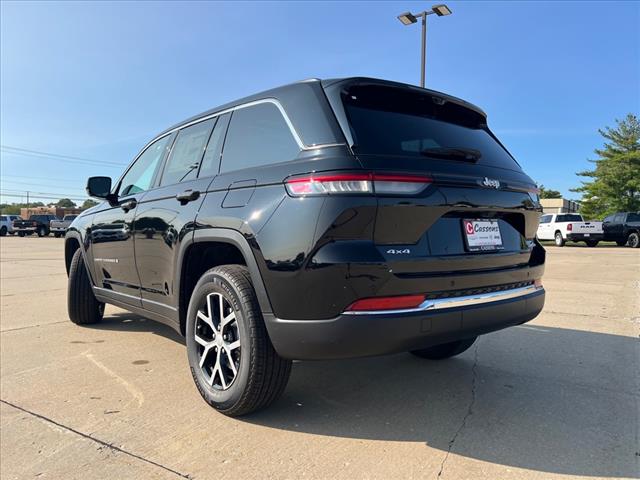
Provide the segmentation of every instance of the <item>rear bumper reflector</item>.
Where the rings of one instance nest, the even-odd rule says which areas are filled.
[[[398,314],[455,308],[472,306],[521,297],[544,291],[540,281],[528,286],[494,292],[482,293],[474,295],[469,295],[436,299],[428,299],[413,307],[387,309],[383,310],[379,309],[372,309],[352,308],[359,303],[355,303],[343,314],[356,315],[365,315],[380,314],[378,315]],[[366,299],[360,302],[375,299]]]

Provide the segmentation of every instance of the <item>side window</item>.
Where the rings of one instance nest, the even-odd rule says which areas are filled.
[[[292,160],[297,156],[300,150],[286,122],[278,108],[273,103],[262,103],[252,106],[235,110],[232,115],[224,146],[221,171],[222,172],[272,164]]]
[[[230,112],[219,117],[209,140],[202,163],[202,166],[200,170],[199,177],[213,176],[218,174],[223,143],[231,115]]]
[[[125,196],[142,192],[147,190],[151,185],[154,175],[161,160],[170,146],[173,135],[168,135],[158,140],[149,146],[138,158],[121,180],[120,196]]]
[[[201,159],[204,153],[205,147],[213,126],[215,119],[210,119],[185,128],[179,131],[164,169],[160,185],[169,185],[196,178]]]
[[[540,218],[540,222],[541,224],[546,223],[550,223],[551,217],[550,215],[544,215]]]

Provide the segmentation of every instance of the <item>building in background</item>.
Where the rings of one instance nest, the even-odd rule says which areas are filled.
[[[580,204],[574,201],[562,198],[553,198],[549,199],[541,199],[540,202],[543,209],[543,213],[547,214],[564,213],[577,213],[579,210]]]
[[[78,214],[82,212],[82,208],[66,208],[54,206],[41,206],[39,207],[21,208],[20,216],[25,220],[29,219],[33,215],[54,215],[57,217],[62,219],[66,215],[71,215]]]

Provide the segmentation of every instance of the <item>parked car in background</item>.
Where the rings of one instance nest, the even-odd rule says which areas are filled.
[[[540,207],[535,184],[487,126],[486,114],[480,108],[445,94],[408,85],[376,79],[354,78],[298,82],[224,105],[179,124],[153,138],[113,186],[110,177],[91,177],[86,192],[104,202],[77,217],[65,236],[69,318],[78,325],[100,322],[107,302],[170,325],[186,337],[187,357],[196,386],[208,404],[228,415],[242,415],[267,406],[280,396],[287,383],[293,359],[331,359],[408,352],[425,359],[440,360],[458,355],[471,347],[479,335],[528,322],[543,309],[545,292],[541,282],[546,253],[535,237]]]
[[[65,215],[62,220],[56,219],[50,221],[50,230],[56,238],[63,236],[73,221],[79,215],[76,214],[72,215]]]
[[[50,232],[50,222],[58,218],[54,215],[46,215],[33,215],[27,220],[20,220],[14,221],[13,226],[14,230],[21,236],[30,235],[34,233],[37,233],[39,237],[48,236]]]
[[[0,222],[0,235],[3,236],[14,233],[13,224],[14,220],[23,220],[19,215],[2,215]]]
[[[608,241],[614,241],[620,246],[628,245],[633,248],[640,248],[640,212],[620,212],[606,217],[603,222],[604,239]]]
[[[594,221],[585,222],[580,214],[546,214],[541,216],[539,226],[537,232],[538,239],[543,240],[554,240],[557,246],[564,246],[567,241],[578,242],[584,241],[590,247],[595,247],[603,238],[602,222]]]

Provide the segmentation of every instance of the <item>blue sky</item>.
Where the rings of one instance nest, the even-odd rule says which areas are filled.
[[[419,82],[419,25],[403,26],[395,17],[406,10],[419,11],[431,4],[416,2],[131,2],[1,2],[0,75],[0,139],[2,145],[104,162],[99,164],[29,155],[2,149],[1,201],[18,201],[25,190],[82,198],[86,176],[104,174],[116,176],[151,136],[186,117],[244,95],[305,78],[362,75],[413,83]],[[631,112],[640,114],[640,2],[447,2],[454,14],[448,17],[428,17],[427,86],[466,99],[482,107],[489,114],[489,124],[535,181],[574,197],[568,190],[580,183],[574,172],[587,168],[594,149],[603,144],[596,130]]]

